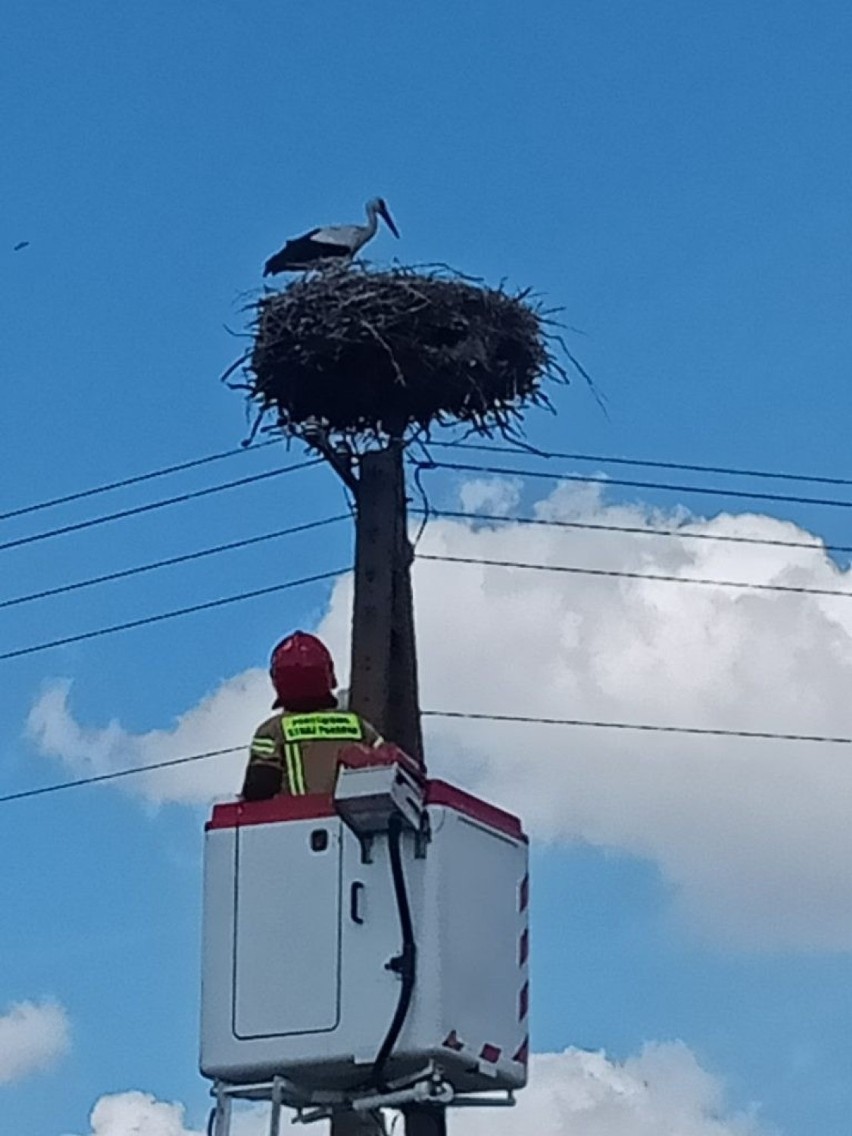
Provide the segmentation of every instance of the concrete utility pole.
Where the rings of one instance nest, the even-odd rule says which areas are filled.
[[[413,554],[407,531],[407,511],[402,440],[395,439],[384,449],[367,453],[358,458],[359,475],[355,476],[349,464],[320,439],[313,442],[353,492],[356,503],[356,543],[350,691],[350,708],[374,724],[382,735],[424,764],[412,593],[410,570]],[[446,1109],[439,1106],[410,1105],[404,1110],[405,1136],[446,1136]],[[353,1136],[353,1118],[342,1117],[332,1122],[332,1136]],[[358,1135],[373,1136],[369,1129],[361,1128]]]

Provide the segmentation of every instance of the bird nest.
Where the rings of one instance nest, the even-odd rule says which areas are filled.
[[[222,376],[226,380],[241,368],[245,381],[228,384],[244,391],[257,411],[251,438],[260,429],[299,436],[316,424],[359,449],[392,437],[427,435],[434,425],[462,425],[481,435],[511,434],[519,427],[522,410],[530,405],[551,406],[543,384],[548,380],[568,382],[567,370],[556,358],[559,349],[591,385],[591,381],[560,339],[553,312],[543,308],[525,292],[513,294],[437,267],[418,270],[401,267],[377,270],[361,266],[335,265],[302,275],[280,291],[265,295],[250,305],[252,348]]]

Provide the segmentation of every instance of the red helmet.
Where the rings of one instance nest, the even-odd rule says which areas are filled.
[[[333,708],[335,703],[333,692],[337,684],[332,657],[323,643],[313,635],[298,631],[284,638],[273,650],[270,663],[270,674],[277,696],[274,706],[297,710],[315,710]]]

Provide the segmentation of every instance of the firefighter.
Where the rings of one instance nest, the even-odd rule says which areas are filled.
[[[284,638],[273,650],[270,665],[270,676],[277,696],[272,708],[280,711],[261,723],[253,737],[242,792],[244,800],[261,800],[280,794],[298,795],[333,792],[341,751],[354,746],[372,749],[386,746],[374,727],[356,714],[339,710],[334,693],[336,682],[333,661],[324,644],[313,635],[298,631]]]

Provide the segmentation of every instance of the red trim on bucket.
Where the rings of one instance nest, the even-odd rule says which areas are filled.
[[[457,1052],[461,1051],[464,1047],[464,1043],[459,1038],[456,1030],[452,1030],[445,1040],[442,1042],[442,1046]]]
[[[490,1063],[495,1063],[499,1061],[502,1052],[501,1048],[488,1043],[486,1043],[480,1052],[480,1059]]]
[[[294,796],[282,794],[265,800],[257,801],[236,801],[214,806],[211,818],[205,826],[207,831],[221,829],[298,820],[327,818],[335,815],[333,803],[328,794],[313,794]]]
[[[321,819],[336,815],[332,799],[329,794],[312,794],[301,796],[282,794],[263,801],[235,801],[216,805],[206,826],[206,831],[307,819]],[[450,808],[520,841],[527,842],[519,818],[446,782],[435,780],[427,783],[427,803]]]
[[[527,1036],[512,1058],[513,1061],[526,1066],[529,1059],[529,1036]]]
[[[427,792],[427,803],[431,805],[444,805],[468,816],[515,839],[529,842],[523,831],[520,819],[516,816],[457,787],[440,780],[428,781]]]

